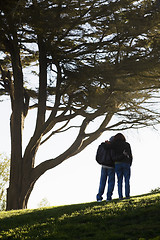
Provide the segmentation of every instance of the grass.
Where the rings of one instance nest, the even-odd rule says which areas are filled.
[[[156,193],[154,194],[150,194],[133,197],[128,200],[119,201],[117,199],[107,203],[104,201],[100,203],[95,202],[89,203],[47,208],[43,208],[31,210],[22,210],[16,211],[0,212],[0,239],[7,239],[9,240],[14,239],[18,240],[20,239],[43,240],[86,240],[160,240],[160,193]]]

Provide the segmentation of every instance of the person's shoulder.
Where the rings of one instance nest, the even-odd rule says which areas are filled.
[[[126,142],[125,141],[125,146],[129,148],[131,147],[130,143]]]
[[[105,141],[104,143],[103,141],[103,146],[107,149],[111,148],[112,146],[111,142],[107,141]]]
[[[104,142],[100,142],[102,143],[98,146],[102,146],[105,147],[106,145],[106,143]]]

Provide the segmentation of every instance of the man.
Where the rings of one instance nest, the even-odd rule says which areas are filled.
[[[114,163],[112,159],[111,152],[111,144],[114,139],[114,137],[112,137],[109,139],[110,140],[103,143],[102,144],[106,151],[105,161],[102,166],[101,171],[101,175],[100,180],[99,189],[98,193],[96,197],[98,202],[101,202],[103,198],[103,196],[102,198],[104,192],[107,180],[108,177],[108,184],[107,197],[106,201],[108,201],[112,200],[112,196],[114,188],[115,182],[115,174]]]

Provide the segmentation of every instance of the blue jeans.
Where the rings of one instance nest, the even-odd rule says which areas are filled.
[[[108,176],[108,185],[107,196],[107,200],[111,200],[112,199],[113,189],[114,191],[115,179],[115,169],[113,168],[106,168],[102,167],[101,170],[101,174],[100,181],[99,190],[97,196],[97,201],[103,199],[102,195],[103,195],[105,189],[107,178]]]
[[[123,184],[123,178],[124,176],[125,184],[125,195],[128,199],[130,196],[130,177],[131,173],[130,168],[130,164],[126,163],[122,163],[124,162],[120,163],[116,163],[115,166],[115,171],[117,175],[118,181],[118,190],[119,198],[123,198],[123,194],[122,190]]]

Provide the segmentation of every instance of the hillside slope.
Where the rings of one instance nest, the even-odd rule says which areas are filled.
[[[116,200],[107,203],[104,201],[100,203],[95,202],[89,203],[55,207],[31,210],[12,211],[6,212],[0,212],[0,239],[15,239],[50,240],[48,239],[57,240],[131,240],[150,240],[148,239],[160,240],[160,193],[155,194],[151,194],[133,197],[131,199],[122,201]]]

